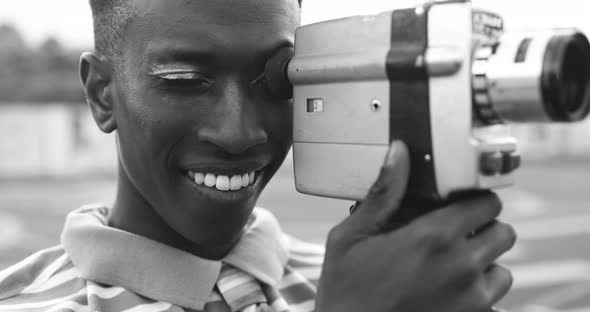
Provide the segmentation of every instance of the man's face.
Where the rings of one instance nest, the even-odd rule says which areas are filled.
[[[295,30],[299,23],[299,8],[296,0],[139,0],[139,17],[133,19],[127,28],[122,45],[122,68],[115,69],[115,117],[117,126],[120,160],[126,174],[139,193],[169,226],[186,238],[199,245],[226,244],[236,239],[244,226],[260,193],[283,161],[292,143],[292,107],[290,102],[274,100],[265,87],[263,73],[266,60],[281,46],[292,46]]]

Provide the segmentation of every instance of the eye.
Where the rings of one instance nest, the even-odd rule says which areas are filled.
[[[174,80],[196,80],[200,79],[199,75],[197,73],[191,72],[179,72],[175,73],[164,73],[159,75],[159,78],[165,80],[173,81]]]
[[[165,72],[161,73],[158,73],[154,75],[157,79],[161,81],[164,87],[170,89],[178,89],[179,91],[192,92],[205,92],[212,86],[213,82],[208,77],[201,73],[195,72]]]

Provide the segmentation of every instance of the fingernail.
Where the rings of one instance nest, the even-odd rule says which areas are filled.
[[[399,141],[393,141],[390,146],[388,153],[386,157],[385,165],[389,167],[393,167],[397,161],[397,157],[399,148]]]

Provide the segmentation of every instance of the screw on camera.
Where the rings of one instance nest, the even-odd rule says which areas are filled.
[[[371,102],[371,109],[375,112],[377,112],[381,110],[382,104],[380,100],[378,99],[373,99]]]

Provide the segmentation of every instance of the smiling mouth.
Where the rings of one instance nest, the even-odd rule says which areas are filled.
[[[190,171],[183,171],[186,177],[193,185],[223,192],[236,192],[245,189],[249,189],[255,184],[262,173],[261,170],[254,171],[238,174],[228,175],[224,175],[211,173]]]

